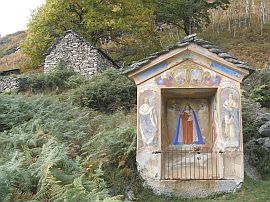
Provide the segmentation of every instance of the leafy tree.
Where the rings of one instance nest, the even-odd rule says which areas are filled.
[[[164,0],[155,0],[156,10],[156,14],[158,22],[171,24],[184,31],[187,35],[192,34],[195,28],[200,29],[203,23],[210,24],[209,11],[211,9],[215,9],[219,8],[226,9],[229,3],[229,0],[217,0],[213,1],[201,0],[172,0],[168,1]]]
[[[139,0],[128,1],[124,0],[120,0],[116,1],[112,0],[47,0],[45,4],[33,14],[32,19],[28,25],[28,33],[26,41],[22,47],[24,52],[31,58],[30,66],[36,66],[42,64],[44,59],[44,54],[53,42],[55,38],[59,37],[63,32],[69,29],[72,29],[78,32],[95,45],[100,46],[99,42],[101,38],[110,38],[117,46],[124,50],[119,52],[125,55],[123,56],[135,54],[132,51],[128,53],[125,49],[136,45],[137,53],[146,54],[150,53],[145,51],[150,47],[155,47],[157,43],[152,43],[150,39],[156,39],[153,37],[154,29],[154,25],[153,10],[150,5]],[[119,50],[115,50],[117,53]]]

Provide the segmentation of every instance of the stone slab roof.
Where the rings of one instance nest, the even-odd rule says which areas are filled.
[[[187,36],[182,40],[181,40],[172,46],[166,49],[159,52],[156,52],[152,54],[148,57],[138,61],[135,62],[124,72],[127,73],[140,69],[143,66],[151,62],[155,59],[162,55],[167,53],[174,49],[186,47],[192,43],[196,44],[219,56],[220,57],[242,69],[248,70],[251,73],[255,71],[255,69],[251,67],[246,63],[240,60],[228,53],[222,50],[221,49],[210,42],[199,38],[198,39],[197,34],[194,34]]]
[[[0,70],[0,76],[3,76],[13,74],[20,74],[20,69],[18,68],[10,68],[12,69]]]
[[[56,47],[59,42],[68,34],[71,34],[77,37],[80,41],[85,43],[91,47],[93,49],[95,49],[102,55],[107,59],[112,62],[113,65],[118,68],[121,68],[121,66],[120,66],[108,55],[103,51],[100,49],[94,46],[88,41],[80,35],[80,34],[73,30],[67,30],[67,31],[63,33],[63,35],[55,40],[54,42],[48,49],[45,53],[44,55],[46,56],[50,54]]]

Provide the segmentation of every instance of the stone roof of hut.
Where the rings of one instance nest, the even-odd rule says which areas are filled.
[[[0,76],[4,76],[14,74],[20,74],[20,68],[10,68],[12,69],[8,69],[0,70]]]
[[[85,43],[93,49],[95,49],[102,55],[107,59],[112,62],[112,64],[118,68],[121,68],[113,59],[102,50],[94,46],[88,41],[78,33],[76,31],[72,30],[68,30],[64,32],[62,36],[57,38],[54,42],[47,50],[44,55],[46,56],[50,54],[56,47],[59,42],[68,34],[71,34],[77,37],[80,41]]]
[[[155,59],[164,54],[168,53],[172,50],[185,47],[193,43],[198,45],[217,55],[218,56],[242,69],[247,70],[251,73],[252,73],[256,70],[250,66],[246,63],[240,60],[228,53],[224,51],[215,45],[210,42],[203,39],[197,37],[197,34],[194,34],[187,36],[172,46],[166,49],[159,52],[156,52],[150,55],[150,56],[143,59],[135,62],[131,65],[129,67],[124,73],[128,73],[139,69],[145,65],[151,62]]]

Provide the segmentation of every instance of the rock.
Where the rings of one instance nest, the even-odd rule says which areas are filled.
[[[189,35],[185,37],[184,36],[184,40],[196,37],[198,35],[195,33],[190,35]]]
[[[110,200],[111,201],[123,201],[124,199],[124,195],[116,195],[118,196],[111,197]]]
[[[270,121],[267,122],[259,128],[259,134],[264,137],[270,137]]]
[[[210,51],[210,52],[218,54],[221,53],[222,53],[224,52],[220,49],[216,48],[212,48],[208,50]]]
[[[256,140],[259,145],[261,145],[264,149],[269,150],[270,150],[270,137],[265,137],[267,138],[260,138]]]
[[[137,200],[135,196],[134,195],[133,191],[131,190],[130,189],[127,193],[127,199],[124,201],[136,201]]]
[[[255,169],[262,175],[269,175],[270,173],[270,168],[269,170],[270,164],[270,158],[269,154],[270,150],[270,137],[263,137],[265,138],[254,139],[245,144],[245,149],[244,149],[246,161],[247,161],[247,166],[252,166],[247,168],[247,173],[248,171],[251,176],[256,174],[257,173],[254,174],[254,172],[253,168],[257,168]]]
[[[6,93],[10,93],[11,91],[11,89],[9,88],[7,88],[3,91]]]
[[[262,178],[260,174],[256,169],[255,167],[249,164],[248,156],[245,156],[244,158],[244,162],[245,172],[247,176],[253,180],[258,181],[260,181]]]
[[[209,45],[213,46],[210,42],[202,39],[196,38],[194,40],[195,43],[201,46],[204,45]]]
[[[236,59],[232,58],[226,58],[225,60],[232,63],[237,64],[241,65],[239,64],[246,64],[244,63],[243,63],[240,61]]]
[[[183,42],[181,43],[177,43],[177,46],[180,47],[184,47],[189,45],[191,43],[187,42]]]
[[[235,58],[233,56],[227,53],[220,53],[217,55],[225,59],[226,58]]]
[[[270,113],[262,113],[258,114],[258,116],[256,117],[256,121],[263,123],[265,123],[269,121],[270,121]]]
[[[246,64],[234,64],[238,67],[243,68],[248,68],[250,67]]]
[[[204,44],[206,45],[203,45],[201,46],[207,49],[211,49],[216,47],[215,46],[210,44]]]
[[[18,77],[14,77],[13,76],[9,77],[0,77],[0,93],[4,93],[2,92],[8,93],[12,91],[15,91],[19,89],[20,83],[20,79],[22,78]]]

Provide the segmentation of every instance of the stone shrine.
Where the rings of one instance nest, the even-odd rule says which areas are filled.
[[[186,37],[169,49],[155,53],[148,57],[133,64],[126,72],[129,78],[135,81],[137,88],[137,154],[136,158],[139,172],[147,184],[158,194],[171,194],[184,197],[204,197],[216,193],[231,192],[241,187],[244,177],[243,144],[241,109],[241,93],[240,86],[242,81],[254,70],[246,64],[207,41],[200,39],[195,34]]]

